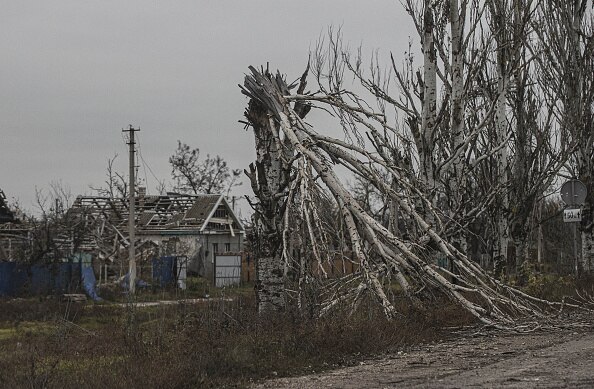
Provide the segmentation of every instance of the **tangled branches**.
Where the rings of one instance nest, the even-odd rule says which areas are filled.
[[[299,304],[311,272],[305,272],[308,267],[318,269],[315,273],[323,281],[318,284],[318,312],[322,315],[340,304],[350,304],[355,308],[364,292],[371,292],[388,318],[399,314],[387,294],[395,286],[413,305],[423,306],[431,296],[443,294],[486,324],[498,326],[511,326],[518,317],[542,318],[552,303],[532,297],[493,278],[443,236],[443,213],[428,199],[410,174],[396,166],[387,154],[376,148],[367,148],[319,134],[303,120],[302,105],[321,101],[332,104],[333,96],[290,95],[291,88],[279,73],[274,76],[267,71],[259,71],[251,67],[251,74],[246,76],[242,91],[251,99],[246,115],[256,135],[259,156],[271,155],[261,140],[264,135],[274,137],[266,143],[272,145],[277,164],[276,169],[284,174],[268,175],[268,182],[256,179],[252,168],[252,184],[260,200],[258,211],[265,218],[266,200],[274,198],[280,205],[275,207],[276,214],[268,212],[268,218],[275,217],[274,226],[268,226],[269,233],[276,233],[279,242],[268,256],[286,277],[292,267],[299,273]],[[385,200],[399,210],[399,218],[409,225],[405,235],[373,217],[354,197],[336,173],[337,165],[346,168],[356,176],[364,177]],[[329,279],[323,264],[332,260],[332,246],[339,242],[342,252],[349,252],[358,269],[351,274]],[[266,199],[261,197],[263,183],[275,189]],[[436,265],[436,256],[445,259],[450,265],[447,269]],[[375,115],[359,106],[353,108],[354,114]],[[269,161],[262,169],[271,168],[273,162]],[[260,287],[266,289],[266,274]],[[299,90],[305,88],[303,77]],[[336,210],[327,217],[329,209]],[[351,108],[340,106],[345,112]],[[393,180],[387,182],[386,173]]]

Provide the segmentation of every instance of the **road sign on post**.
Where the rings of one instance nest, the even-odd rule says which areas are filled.
[[[561,197],[565,204],[569,206],[583,205],[585,201],[587,193],[587,189],[585,185],[580,181],[576,179],[571,179],[564,183],[561,188]]]
[[[564,210],[564,222],[573,223],[573,240],[576,276],[579,276],[580,267],[579,262],[577,231],[577,222],[582,221],[582,216],[581,207],[585,201],[587,193],[587,188],[582,182],[576,179],[571,179],[564,183],[561,188],[561,198],[569,208]]]
[[[566,209],[564,210],[563,221],[567,223],[576,222],[581,222],[582,218],[582,212],[580,208],[576,208],[572,209]]]

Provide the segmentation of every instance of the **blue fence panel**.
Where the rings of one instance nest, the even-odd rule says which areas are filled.
[[[21,264],[13,262],[0,262],[0,296],[16,296],[24,294],[37,294],[60,293],[66,292],[77,289],[80,283],[80,262],[71,262],[52,264],[41,264],[33,265]]]
[[[22,294],[26,292],[29,279],[28,269],[26,265],[17,264],[12,274],[12,296],[17,296]]]
[[[0,262],[0,296],[11,296],[15,294],[14,288],[13,275],[16,270],[16,263],[12,262]]]
[[[29,277],[26,266],[13,262],[0,262],[0,296],[16,296],[24,292],[29,281]]]
[[[51,269],[46,265],[34,265],[30,267],[30,279],[29,292],[33,294],[44,294],[48,293],[51,289],[52,281],[51,273]]]
[[[152,274],[153,282],[157,283],[161,287],[173,284],[176,282],[175,269],[176,261],[176,257],[172,256],[166,256],[159,258],[154,258],[152,261]]]

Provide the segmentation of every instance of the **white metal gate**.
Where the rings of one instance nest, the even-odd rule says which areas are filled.
[[[177,256],[176,261],[176,268],[177,272],[176,276],[178,288],[183,289],[181,290],[186,290],[187,270],[187,266],[188,260],[186,256]]]
[[[221,255],[217,254],[215,257],[215,283],[216,287],[221,287],[240,284],[241,272],[241,255]]]

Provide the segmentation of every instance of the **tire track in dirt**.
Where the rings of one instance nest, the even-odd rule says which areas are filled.
[[[497,332],[475,335],[469,333],[441,343],[418,346],[409,351],[390,354],[360,362],[357,366],[344,367],[331,371],[299,377],[280,378],[253,385],[259,389],[277,388],[290,389],[313,388],[483,388],[594,388],[594,327],[588,325],[578,330],[561,329],[553,331],[543,331],[527,334],[514,334]]]

